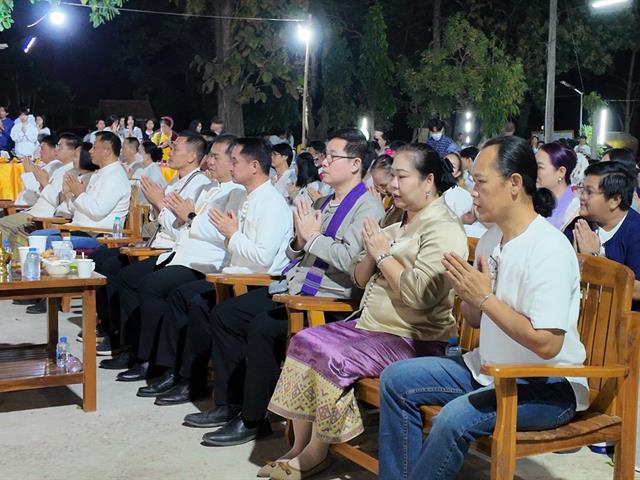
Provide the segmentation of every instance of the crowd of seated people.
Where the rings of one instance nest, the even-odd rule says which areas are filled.
[[[142,382],[136,395],[153,398],[159,407],[187,403],[211,394],[208,369],[213,368],[213,403],[209,409],[185,416],[184,426],[213,429],[203,434],[203,444],[222,448],[263,438],[272,432],[268,410],[291,421],[295,440],[289,451],[261,467],[257,476],[276,479],[307,478],[329,466],[328,445],[349,440],[363,432],[363,422],[352,387],[360,377],[381,377],[380,450],[380,479],[454,478],[473,439],[490,434],[495,424],[495,397],[492,379],[479,372],[482,363],[583,363],[586,355],[577,332],[579,270],[575,252],[605,256],[630,267],[640,279],[640,216],[632,208],[638,186],[637,171],[628,151],[610,151],[606,160],[587,167],[578,186],[571,181],[578,161],[574,150],[552,142],[535,148],[517,136],[495,137],[481,147],[461,149],[443,133],[443,124],[434,121],[429,143],[392,143],[378,133],[378,143],[367,141],[359,129],[339,129],[322,141],[311,142],[306,152],[295,152],[289,144],[256,137],[238,138],[222,131],[209,143],[194,127],[175,135],[171,118],[163,117],[161,130],[150,143],[125,120],[129,133],[122,141],[114,131],[120,119],[96,132],[90,151],[72,134],[43,138],[43,166],[28,165],[38,185],[23,194],[34,201],[30,209],[0,219],[0,230],[14,240],[35,233],[58,239],[56,230],[35,230],[30,219],[66,212],[74,226],[110,228],[116,216],[127,217],[132,185],[139,187],[139,201],[150,205],[149,223],[143,231],[145,246],[159,253],[141,262],[118,249],[99,246],[93,234],[70,234],[74,247],[87,248],[108,283],[96,292],[100,339],[101,368],[112,369],[118,382]],[[543,429],[569,422],[576,413],[588,407],[588,392],[584,378],[550,378],[537,381],[518,380],[518,428]],[[326,325],[304,329],[289,340],[287,309],[272,298],[278,294],[361,300],[355,314],[328,313]],[[272,285],[250,287],[248,293],[217,303],[215,286],[204,277],[216,273],[272,275]],[[446,342],[457,334],[452,308],[457,294],[465,320],[480,329],[481,346],[461,357],[444,357]],[[430,434],[423,440],[420,404],[443,405]],[[473,267],[467,263],[469,228],[481,234]],[[176,176],[167,184],[157,164],[164,157]],[[640,283],[636,281],[633,308],[640,306]],[[95,172],[80,180],[88,160]]]

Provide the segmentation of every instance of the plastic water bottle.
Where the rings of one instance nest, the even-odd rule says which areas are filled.
[[[61,255],[60,255],[62,260],[72,260],[71,255],[74,247],[70,237],[69,236],[67,237],[63,237],[63,243],[61,251]]]
[[[9,240],[7,239],[5,240],[3,240],[3,247],[5,251],[6,252],[10,255],[12,255],[12,248]],[[13,260],[11,260],[7,266],[9,270],[11,270],[13,262]]]
[[[458,357],[462,356],[462,348],[458,345],[458,341],[456,337],[452,337],[448,339],[448,346],[446,347],[445,354],[448,357]]]
[[[36,247],[30,247],[25,261],[23,275],[27,280],[39,280],[41,275],[40,268],[40,256]]]
[[[59,368],[66,368],[69,355],[69,347],[66,336],[62,336],[57,344],[56,349],[56,366]]]
[[[121,218],[119,217],[115,217],[115,218],[112,231],[112,237],[115,239],[122,239],[123,237]]]

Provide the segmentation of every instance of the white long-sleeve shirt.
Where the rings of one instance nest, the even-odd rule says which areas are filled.
[[[12,129],[10,135],[15,144],[15,152],[17,157],[29,156],[33,156],[35,150],[37,145],[38,130],[34,123],[28,122],[24,123],[17,119]]]
[[[202,193],[196,204],[196,216],[193,220],[190,227],[186,226],[180,231],[180,235],[172,252],[174,255],[168,265],[182,265],[204,273],[209,273],[220,270],[228,261],[229,255],[226,249],[224,237],[209,220],[208,213],[212,207],[224,212],[230,210],[237,213],[247,194],[241,185],[231,182],[225,182],[220,184],[219,188],[212,189]],[[169,254],[159,257],[157,264],[167,260]]]
[[[21,174],[23,189],[18,196],[15,202],[16,205],[34,205],[39,197],[42,189],[38,181],[32,172],[25,172]],[[52,173],[63,165],[59,160],[53,160],[45,165],[41,168],[50,175],[48,176],[51,177]]]
[[[93,174],[85,191],[72,201],[73,217],[71,224],[81,226],[101,228],[111,228],[117,216],[123,223],[128,213],[130,200],[131,190],[128,177],[121,165],[116,161],[101,168]]]
[[[287,248],[293,235],[293,219],[290,207],[279,191],[268,180],[248,195],[238,214],[239,223],[238,230],[230,238],[228,244],[228,250],[231,255],[229,263],[229,270],[240,273],[245,272],[279,274],[289,261],[286,252]]]
[[[74,168],[73,163],[70,162],[61,166],[50,174],[49,181],[41,191],[38,198],[34,204],[27,212],[31,215],[37,217],[50,217],[54,215],[56,209],[60,203],[65,174]]]
[[[174,192],[178,193],[182,198],[191,199],[195,202],[199,197],[202,191],[210,185],[210,179],[198,169],[197,169],[180,178],[176,177],[165,189],[165,195]],[[185,225],[177,225],[175,215],[168,208],[163,208],[159,213],[157,219],[160,229],[151,246],[154,248],[173,248],[180,235],[181,231],[188,227]]]
[[[161,185],[165,190],[167,186],[167,183],[162,173],[160,166],[156,163],[152,163],[147,166],[142,166],[134,171],[131,177],[131,183],[139,186],[139,182],[143,176],[147,177],[151,180]],[[139,196],[138,201],[145,204],[149,203],[141,189],[139,189]]]

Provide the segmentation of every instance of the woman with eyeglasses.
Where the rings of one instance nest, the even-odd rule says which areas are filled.
[[[488,140],[475,161],[473,199],[481,222],[496,223],[480,240],[476,249],[476,262],[474,268],[456,253],[446,253],[442,260],[447,278],[461,300],[464,319],[472,326],[481,328],[479,347],[461,356],[415,358],[394,363],[385,369],[380,378],[380,435],[379,478],[383,480],[453,479],[457,476],[471,442],[493,433],[496,419],[496,398],[493,378],[480,372],[482,364],[583,364],[586,352],[580,340],[577,328],[580,294],[580,278],[577,258],[566,238],[543,217],[550,214],[554,204],[551,192],[545,189],[536,189],[537,165],[531,146],[526,140],[512,135]],[[517,379],[517,429],[522,430],[542,430],[559,426],[571,420],[576,412],[588,408],[589,392],[586,378],[559,378]],[[429,434],[423,442],[423,426],[420,405],[442,405]]]

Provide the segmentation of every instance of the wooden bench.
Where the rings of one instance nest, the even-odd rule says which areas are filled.
[[[630,311],[634,278],[633,272],[625,266],[603,258],[579,255],[582,294],[578,329],[587,353],[585,366],[485,365],[482,371],[494,377],[498,404],[496,425],[493,436],[478,440],[473,447],[491,457],[491,479],[512,479],[515,473],[515,463],[517,458],[579,447],[603,441],[616,444],[614,479],[634,479],[636,423],[638,391],[638,355],[640,344],[640,314]],[[515,428],[517,397],[515,382],[517,377],[544,377],[549,376],[583,376],[589,379],[591,406],[587,411],[581,412],[568,424],[555,429],[533,432],[517,432]],[[313,312],[315,325],[322,323],[320,316],[325,305],[306,297],[287,298],[286,307],[296,315],[290,322],[299,326],[298,316]],[[332,446],[332,450],[374,473],[378,473],[378,460],[354,445],[345,443]],[[355,395],[362,403],[379,408],[379,380],[370,378],[358,381],[355,386]],[[475,347],[478,341],[478,331],[466,325],[463,320],[460,331],[460,345],[469,349]],[[426,405],[421,408],[426,431],[430,428],[433,417],[440,411],[440,407]],[[326,304],[333,312],[339,303],[346,309],[348,303],[339,301]]]

